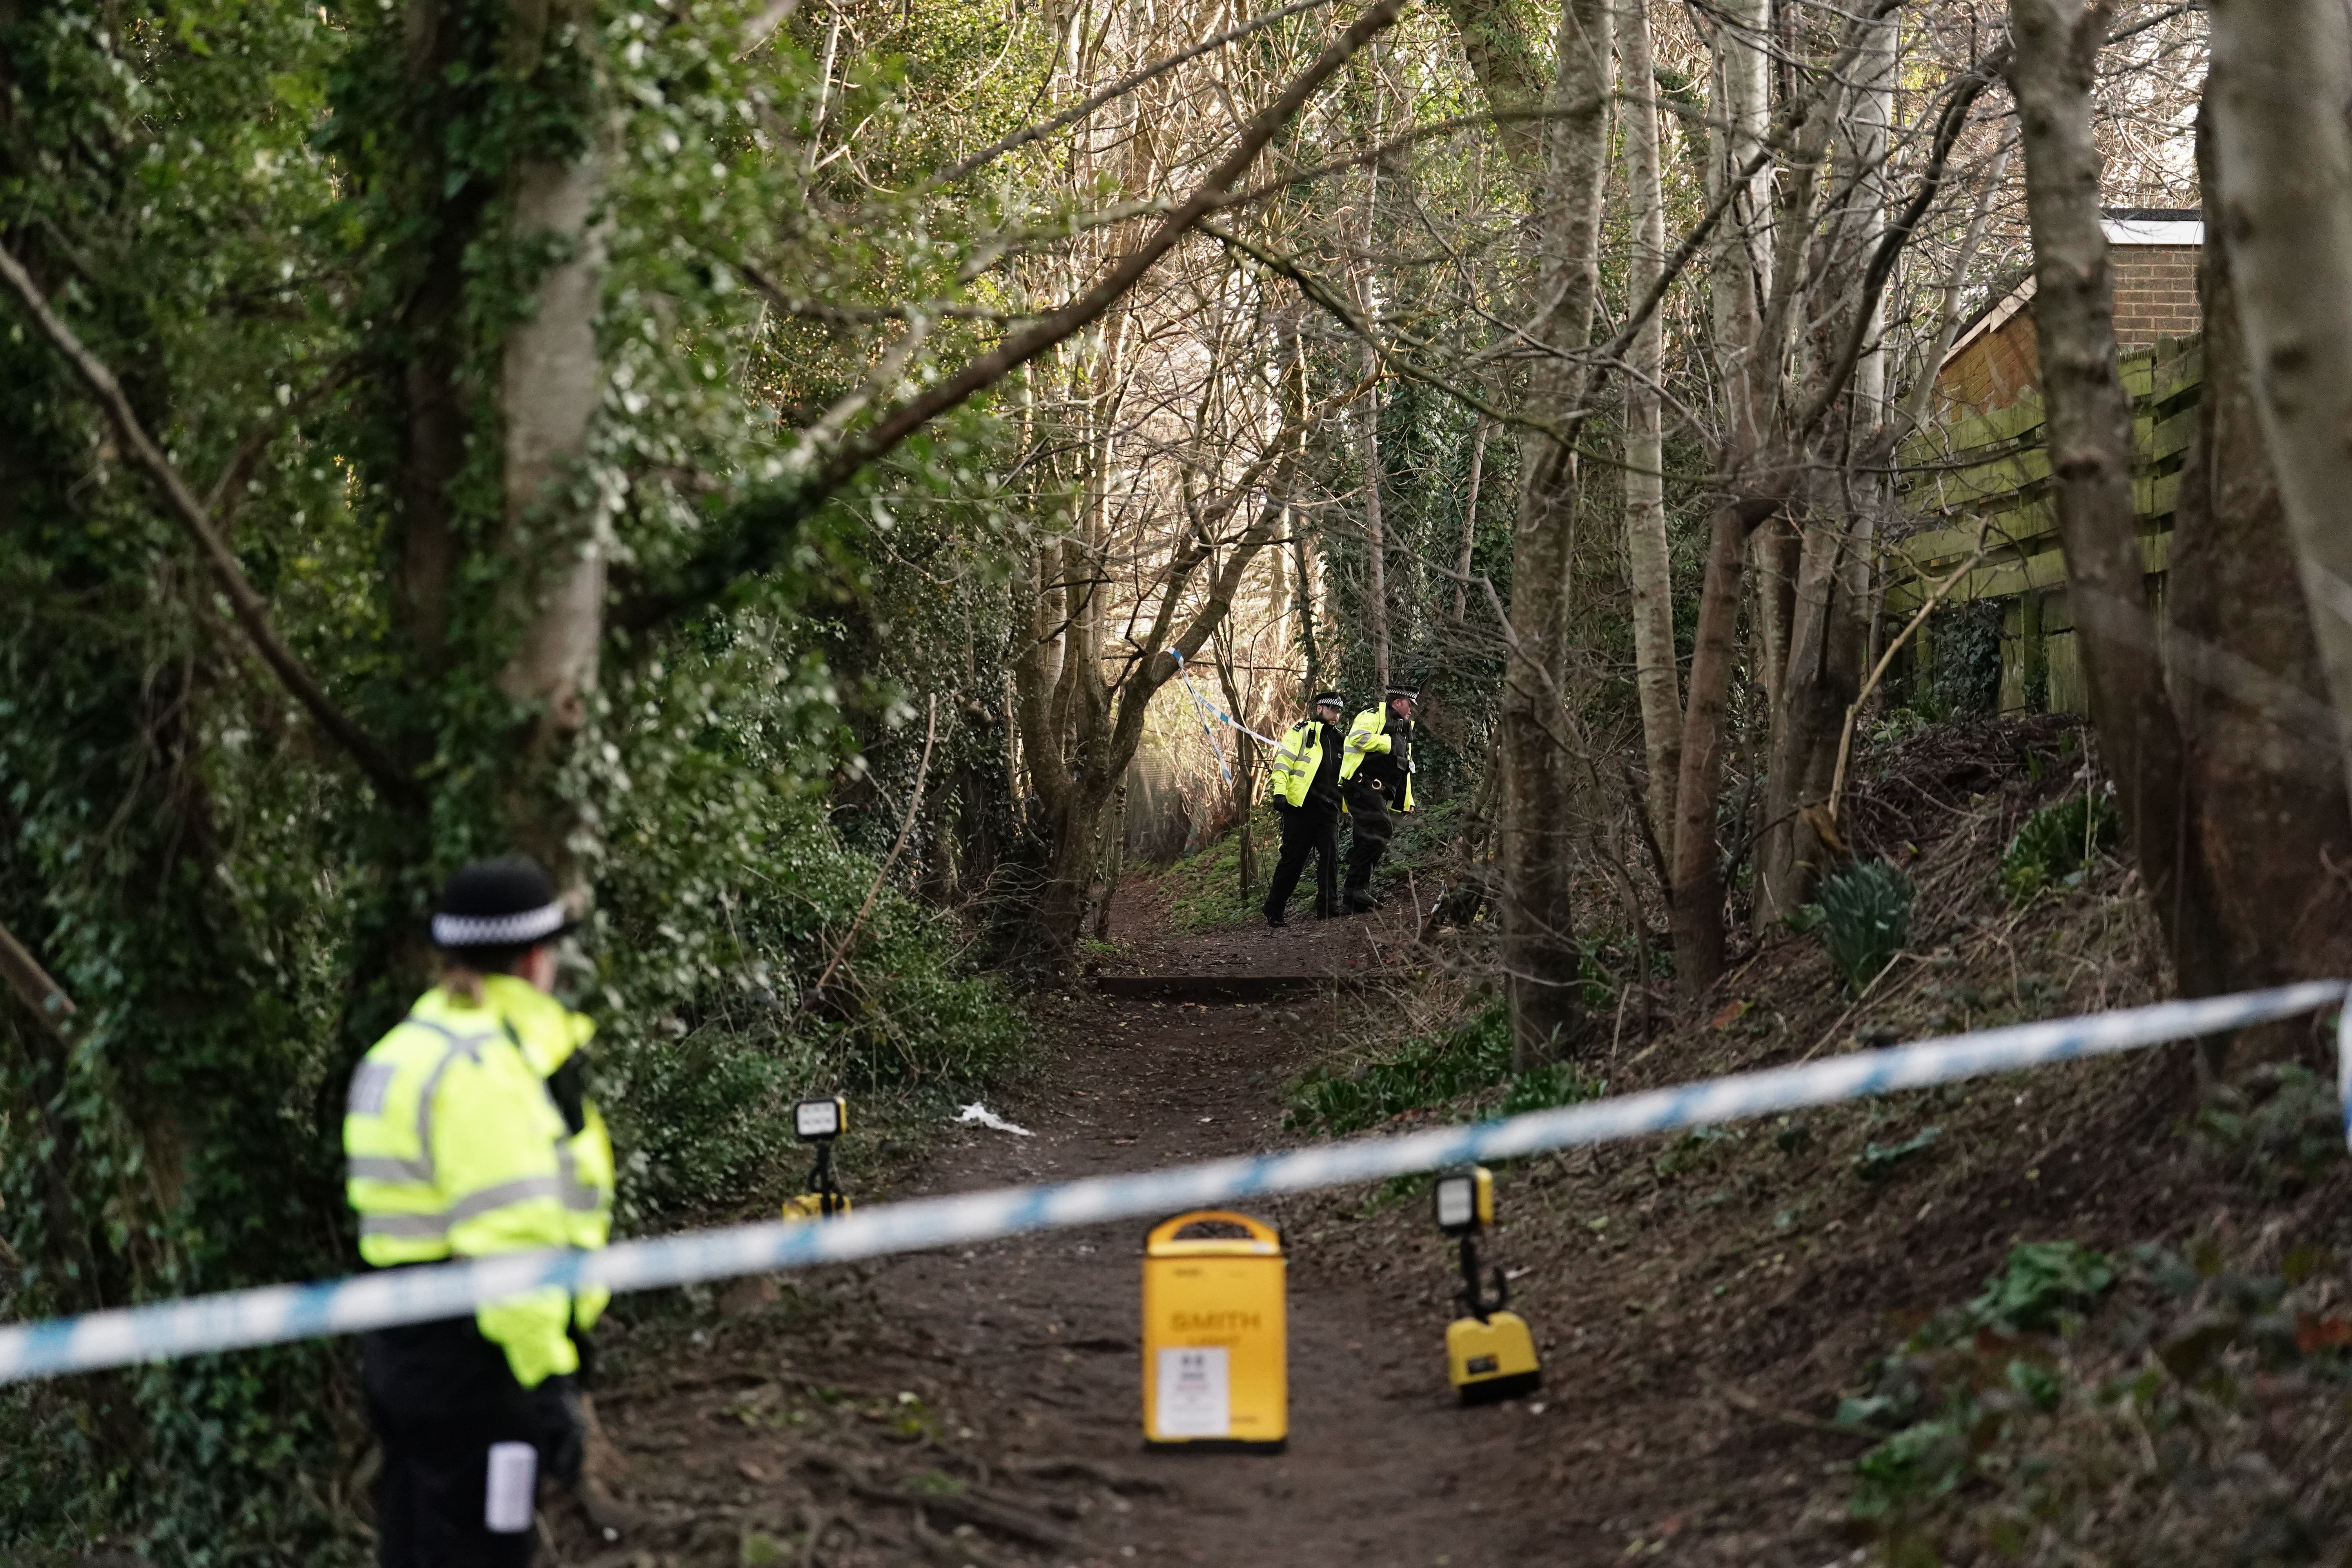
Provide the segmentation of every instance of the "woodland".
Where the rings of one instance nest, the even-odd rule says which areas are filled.
[[[2096,745],[2130,865],[2180,995],[2347,973],[2352,950],[2352,32],[2319,1],[1304,0],[1264,10],[1203,0],[0,0],[0,1314],[23,1320],[350,1269],[335,1135],[350,1067],[429,976],[423,918],[440,877],[474,856],[534,853],[588,915],[564,984],[599,1021],[598,1072],[624,1153],[623,1227],[643,1235],[735,1213],[793,1158],[775,1108],[814,1088],[937,1100],[1016,1068],[1035,999],[1098,948],[1125,867],[1253,817],[1263,748],[1201,707],[1276,733],[1326,684],[1364,708],[1392,682],[1422,689],[1421,787],[1450,844],[1434,911],[1503,991],[1514,1070],[1578,1062],[1627,994],[1695,1005],[1763,929],[1806,919],[1850,857],[1839,809],[1873,727],[1966,719],[1975,700],[1903,651],[1897,447],[1937,420],[1934,374],[1976,315],[2031,278],[2058,523]],[[0,1552],[127,1540],[157,1563],[324,1563],[351,1553],[349,1348],[331,1342],[0,1390]],[[2203,209],[2204,387],[2165,593],[2145,579],[2102,208]],[[1262,886],[1267,850],[1244,837],[1240,880]]]

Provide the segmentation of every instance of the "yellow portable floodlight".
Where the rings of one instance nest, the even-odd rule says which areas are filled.
[[[1255,1217],[1211,1209],[1177,1215],[1153,1227],[1145,1242],[1142,1287],[1144,1433],[1148,1447],[1279,1452],[1286,1446],[1286,1263],[1280,1234]],[[1240,1229],[1244,1236],[1184,1238],[1182,1231],[1213,1222]]]
[[[1435,1222],[1442,1232],[1450,1236],[1467,1236],[1489,1227],[1493,1220],[1493,1184],[1490,1171],[1482,1166],[1439,1175],[1433,1194]]]
[[[793,1108],[793,1130],[796,1140],[815,1145],[817,1153],[807,1181],[810,1189],[788,1199],[782,1206],[782,1216],[786,1219],[826,1218],[851,1211],[851,1201],[838,1187],[832,1163],[832,1142],[847,1129],[848,1118],[845,1098],[835,1096],[799,1100]]]
[[[848,1119],[845,1098],[838,1096],[825,1098],[799,1100],[794,1107],[794,1135],[799,1142],[822,1143],[846,1131]]]
[[[1493,1270],[1494,1297],[1490,1301],[1481,1289],[1475,1237],[1494,1222],[1492,1173],[1483,1166],[1440,1175],[1433,1192],[1434,1216],[1441,1232],[1458,1237],[1464,1288],[1456,1294],[1470,1314],[1449,1324],[1445,1339],[1449,1378],[1465,1405],[1491,1403],[1528,1394],[1540,1386],[1541,1374],[1530,1329],[1518,1315],[1505,1310],[1508,1300],[1507,1281],[1500,1267]]]

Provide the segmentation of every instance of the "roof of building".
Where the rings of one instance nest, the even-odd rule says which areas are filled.
[[[2101,231],[2110,246],[2202,246],[2205,232],[2200,208],[2108,207],[2101,209]],[[1939,374],[1974,341],[2002,327],[2030,303],[2035,292],[2035,279],[2031,269],[2006,292],[1989,299],[1957,338],[1934,374]]]

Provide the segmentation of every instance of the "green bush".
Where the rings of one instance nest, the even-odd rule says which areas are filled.
[[[1391,1053],[1357,1063],[1344,1070],[1317,1069],[1293,1087],[1284,1125],[1340,1134],[1371,1128],[1398,1115],[1500,1089],[1494,1109],[1506,1116],[1579,1102],[1604,1093],[1607,1086],[1570,1063],[1549,1064],[1515,1076],[1510,1069],[1510,1036],[1507,1005],[1498,998],[1444,1036],[1412,1038]]]
[[[2016,832],[1999,867],[2001,885],[2014,903],[2022,904],[2049,886],[2077,886],[2096,850],[2113,846],[2120,832],[2116,810],[2106,797],[2085,793],[2034,813]]]
[[[1881,974],[1907,940],[1913,892],[1908,878],[1884,859],[1861,862],[1823,880],[1818,902],[1820,933],[1833,965],[1851,988],[1859,993]]]

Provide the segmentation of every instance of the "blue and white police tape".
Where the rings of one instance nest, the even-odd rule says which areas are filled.
[[[1169,650],[1177,662],[1180,674],[1197,708],[1202,713],[1204,732],[1208,730],[1207,719],[1212,718],[1258,741],[1263,744],[1278,748],[1282,743],[1280,739],[1260,733],[1203,698],[1190,678],[1189,667],[1181,650],[1171,645]],[[1220,745],[1217,749],[1222,767],[1223,752]],[[1212,732],[1213,746],[1216,742]]]
[[[824,1222],[768,1222],[625,1243],[597,1253],[551,1251],[400,1269],[344,1280],[240,1291],[0,1328],[0,1382],[65,1373],[446,1318],[537,1286],[601,1284],[621,1292],[974,1242],[1039,1230],[1143,1217],[1713,1124],[2219,1033],[2331,1007],[2346,997],[2346,983],[2328,981],[1995,1029],[1704,1081],[1496,1121],[1135,1173],[878,1205]],[[2352,1026],[2339,1031],[2346,1086],[2352,1089]]]

